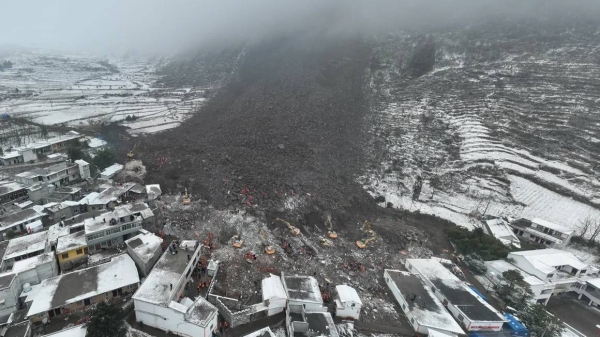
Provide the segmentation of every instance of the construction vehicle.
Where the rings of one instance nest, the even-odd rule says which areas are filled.
[[[300,229],[292,225],[288,222],[280,218],[276,218],[273,222],[274,223],[279,221],[280,222],[284,223],[288,228],[290,232],[293,236],[298,236],[300,233]]]
[[[246,262],[251,263],[255,263],[256,259],[256,255],[253,251],[249,251],[245,253],[245,258]]]
[[[320,237],[320,244],[323,246],[327,247],[331,247],[332,245],[332,241],[326,238],[322,237]]]
[[[136,148],[139,143],[140,142],[136,142],[133,147],[128,153],[127,156],[129,159],[133,159],[134,155],[135,155],[134,152]]]
[[[191,200],[188,194],[187,188],[185,188],[185,192],[183,198],[183,205],[189,205],[191,202]]]
[[[243,245],[244,240],[241,239],[240,235],[234,235],[233,238],[234,240],[232,245],[236,248],[241,248]]]
[[[268,238],[268,236],[264,230],[264,229],[261,228],[259,231],[259,234],[262,239],[263,243],[265,246],[265,253],[268,255],[272,255],[276,253],[275,249]]]
[[[369,243],[376,239],[377,235],[376,234],[371,228],[371,224],[367,219],[362,226],[362,230],[369,236],[366,240],[362,241],[356,241],[356,244],[358,248],[363,249],[367,247]]]
[[[338,234],[333,229],[333,225],[330,212],[325,212],[324,216],[325,220],[325,224],[328,230],[328,237],[332,239],[336,239],[338,238]]]

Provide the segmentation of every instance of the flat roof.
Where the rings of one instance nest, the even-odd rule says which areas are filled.
[[[140,287],[132,298],[147,302],[161,305],[167,307],[170,303],[172,294],[175,289],[171,290],[171,285],[175,288],[181,279],[185,277],[184,273],[188,265],[194,262],[188,260],[188,255],[193,255],[192,251],[185,250],[180,247],[177,254],[172,254],[168,249],[164,252]],[[200,245],[197,249],[201,249]]]
[[[147,214],[146,210],[149,210],[148,204],[143,203],[137,203],[133,204],[127,204],[122,206],[118,206],[112,211],[102,213],[93,218],[88,218],[84,220],[85,232],[88,234],[96,232],[116,226],[121,225],[119,219],[123,217],[126,218],[126,222],[132,222],[130,218],[133,214],[134,217],[140,216],[143,220],[144,218],[143,214]],[[117,219],[117,224],[113,225],[109,224],[111,219]]]
[[[9,326],[4,335],[4,336],[17,337],[25,337],[27,336],[27,332],[31,329],[30,327],[30,323],[29,321],[25,321],[11,326]]]
[[[29,171],[17,174],[16,177],[28,178],[32,178],[40,176],[48,176],[59,172],[64,170],[68,168],[77,167],[77,164],[69,164],[65,162],[57,164],[44,168],[39,168],[33,169]]]
[[[218,313],[218,309],[201,296],[199,296],[196,300],[190,307],[185,314],[185,320],[190,323],[201,326],[206,326],[211,318]]]
[[[492,261],[485,261],[484,264],[489,268],[487,269],[492,269],[496,271],[501,274],[502,273],[509,270],[517,270],[523,277],[525,282],[532,286],[537,285],[545,285],[545,282],[534,276],[528,273],[514,265],[504,260],[494,260]]]
[[[500,218],[495,218],[497,219],[492,219],[485,221],[487,227],[493,236],[497,238],[505,238],[519,242],[519,239],[513,231],[507,222]]]
[[[16,238],[10,240],[6,250],[3,260],[5,260],[42,250],[44,250],[46,246],[48,235],[48,231],[41,231],[43,232],[35,233]]]
[[[0,181],[0,195],[3,195],[11,193],[17,191],[25,189],[25,187],[19,183],[11,181]]]
[[[108,167],[103,171],[101,173],[102,176],[108,176],[110,177],[119,172],[122,170],[123,170],[124,166],[121,164],[117,164],[114,164]]]
[[[270,274],[269,277],[264,278],[261,282],[262,298],[263,301],[274,298],[287,299],[287,296],[282,282],[280,277],[276,275]]]
[[[163,240],[159,237],[149,232],[143,233],[133,237],[125,241],[125,244],[146,264],[154,255],[157,250],[161,247]]]
[[[558,225],[546,220],[539,218],[534,218],[531,222],[538,225],[566,234],[570,234],[574,232],[574,230],[569,229],[565,227]]]
[[[53,252],[49,252],[15,262],[12,268],[12,272],[16,273],[26,271],[35,268],[36,266],[44,264],[55,260],[55,256]]]
[[[39,213],[34,209],[30,208],[11,213],[0,217],[0,225],[3,227],[9,227],[10,225],[17,224],[22,222],[36,219],[40,218],[44,215]]]
[[[328,336],[333,337],[337,337],[338,335],[337,329],[333,320],[329,312],[306,312],[305,316],[309,331],[316,333],[316,336],[324,337]]]
[[[423,282],[419,276],[406,272],[395,270],[386,270],[385,271],[400,291],[406,302],[414,318],[422,325],[436,329],[454,332],[457,334],[465,334],[462,329],[439,300]]]
[[[87,329],[85,325],[80,325],[78,326],[72,327],[61,330],[50,334],[44,335],[41,337],[86,337]]]
[[[59,237],[57,242],[56,251],[57,254],[69,251],[78,248],[82,247],[87,246],[86,236],[84,231],[81,231],[71,234]]]
[[[63,236],[70,235],[69,226],[62,226],[61,227],[59,223],[55,223],[57,224],[51,225],[48,229],[48,240],[51,244],[57,242],[58,238]]]
[[[162,192],[159,184],[150,184],[145,186],[146,190],[146,195],[147,193],[148,198],[152,200],[155,199],[162,194]]]
[[[513,252],[509,253],[509,256],[513,255],[521,256],[527,260],[533,267],[545,273],[549,273],[555,271],[558,266],[568,265],[580,270],[586,269],[588,266],[577,258],[572,253],[556,249],[539,249],[541,250],[536,250]]]
[[[32,303],[27,315],[27,317],[72,303],[130,285],[139,283],[139,278],[135,264],[131,258],[126,254],[122,254],[112,258],[110,262],[105,263],[92,267],[72,272],[48,279],[42,281],[38,294]]]
[[[67,134],[54,137],[48,139],[35,142],[29,144],[24,148],[34,149],[41,148],[49,146],[66,141],[72,140],[81,137],[79,134],[71,134],[67,133]]]
[[[283,281],[289,300],[307,301],[319,303],[323,303],[322,297],[317,280],[313,277],[309,276],[297,276],[299,275],[290,276],[284,275]]]
[[[104,205],[112,201],[118,201],[119,197],[127,192],[136,185],[133,183],[126,183],[120,186],[112,186],[104,190],[98,194],[92,199],[88,199],[88,203],[91,205]]]
[[[105,146],[107,143],[106,141],[99,138],[91,138],[88,142],[89,147],[92,148],[96,148]]]
[[[454,274],[438,261],[434,259],[407,259],[407,263],[413,266],[416,271],[431,282],[449,302],[457,308],[467,317],[472,321],[505,321],[505,318],[495,309],[479,296]]]
[[[21,155],[22,154],[17,151],[12,151],[10,152],[5,152],[1,157],[0,155],[0,159],[8,159],[15,158],[21,156]]]

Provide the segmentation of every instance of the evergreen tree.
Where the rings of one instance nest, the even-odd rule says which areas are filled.
[[[116,162],[114,154],[110,151],[110,150],[106,149],[104,150],[98,151],[96,155],[93,159],[93,163],[99,170],[103,170],[107,167],[110,166]]]
[[[87,330],[86,337],[125,337],[127,334],[127,328],[124,323],[122,310],[119,306],[100,301],[96,306],[87,325]]]
[[[564,324],[561,320],[547,312],[543,306],[539,304],[534,304],[529,306],[523,311],[519,312],[519,316],[522,321],[527,327],[533,336],[556,337],[560,337],[564,328],[565,328]]]

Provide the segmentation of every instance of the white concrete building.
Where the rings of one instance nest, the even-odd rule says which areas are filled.
[[[39,168],[35,169],[15,175],[15,180],[20,183],[26,185],[32,185],[43,182],[47,184],[51,184],[57,187],[63,185],[67,185],[71,182],[80,180],[79,168],[77,164],[64,162],[45,168]]]
[[[505,245],[510,247],[512,246],[520,249],[521,247],[520,241],[516,234],[515,234],[510,226],[508,221],[502,218],[496,218],[494,219],[486,220],[485,223],[484,230],[487,234],[495,237]]]
[[[505,317],[490,305],[454,274],[436,259],[406,259],[406,267],[410,272],[418,275],[432,291],[435,295],[447,308],[457,321],[465,327],[466,331],[500,331],[506,319]]]
[[[553,283],[555,286],[553,292],[555,294],[570,291],[571,285],[577,282],[578,278],[587,276],[589,266],[582,262],[572,254],[568,252],[556,249],[541,249],[528,251],[512,252],[508,254],[508,258],[514,260],[514,265],[531,275],[535,276],[546,283]]]
[[[417,334],[431,335],[432,331],[438,332],[446,336],[455,336],[462,335],[465,333],[437,297],[432,292],[431,288],[425,285],[419,276],[402,271],[385,269],[384,274],[384,278],[392,293],[405,314],[407,319]]]
[[[11,204],[22,202],[27,200],[28,195],[27,190],[25,186],[19,183],[12,181],[0,180],[0,205],[12,203]]]
[[[188,250],[182,246],[176,252],[166,251],[159,260],[133,297],[135,310],[136,320],[146,325],[183,336],[212,336],[212,332],[217,329],[218,319],[218,309],[200,296],[194,301],[183,297],[186,286],[191,278],[192,271],[200,259],[201,245],[194,249]]]
[[[317,280],[314,277],[301,275],[286,276],[282,271],[282,277],[281,277],[288,300],[288,304],[292,312],[299,312],[299,307],[304,307],[308,311],[318,311],[322,309],[323,305],[323,300]]]
[[[362,302],[356,290],[350,286],[344,285],[336,285],[336,291],[337,295],[335,301],[336,307],[336,311],[335,313],[336,317],[346,318],[346,319],[350,318],[355,320],[359,320],[360,313],[362,306]]]
[[[134,262],[127,254],[122,254],[112,258],[110,262],[103,263],[92,267],[68,273],[42,281],[35,297],[28,311],[26,317],[35,322],[53,318],[61,315],[84,311],[89,306],[108,299],[118,298],[134,292],[139,286],[139,277]]]
[[[24,321],[26,322],[22,322],[1,328],[0,329],[0,336],[7,337],[32,337],[32,330],[31,325],[29,321]]]
[[[0,217],[0,240],[6,239],[6,233],[9,231],[25,233],[27,232],[27,225],[35,222],[42,219],[46,214],[44,211],[39,212],[33,208],[28,208],[16,212],[4,215]]]
[[[552,294],[555,287],[555,283],[547,283],[541,280],[537,277],[504,260],[496,260],[492,261],[488,261],[484,262],[487,268],[487,270],[485,274],[486,278],[496,285],[502,283],[502,273],[511,270],[516,270],[522,275],[524,280],[529,286],[532,293],[532,298],[531,302],[546,305]]]
[[[39,255],[50,251],[50,247],[47,245],[48,235],[47,230],[42,232],[36,233],[12,239],[8,243],[1,265],[2,271],[11,270],[15,262]]]
[[[128,253],[134,261],[140,272],[143,277],[147,276],[150,272],[155,263],[156,263],[163,253],[162,248],[163,239],[145,230],[141,229],[141,233],[125,241]]]
[[[281,312],[286,308],[287,302],[287,295],[280,277],[276,275],[270,274],[269,277],[264,278],[261,283],[262,295],[262,300],[267,303],[268,307],[268,315],[271,316]]]
[[[81,179],[87,179],[91,177],[90,166],[91,165],[87,162],[81,159],[79,160],[75,160],[75,162],[78,166]]]
[[[18,304],[18,298],[20,291],[20,285],[16,274],[12,272],[7,272],[0,275],[0,316],[7,315],[17,311],[19,309]]]
[[[101,178],[106,179],[110,179],[123,170],[124,166],[121,164],[116,163],[108,167],[103,171],[101,173]]]
[[[242,336],[245,337],[275,337],[274,333],[273,333],[269,327],[266,327],[259,330],[253,332],[249,334]]]
[[[575,231],[553,223],[539,218],[536,218],[530,221],[527,219],[519,219],[511,222],[510,225],[512,228],[514,233],[520,238],[533,242],[545,245],[549,247],[555,247],[559,248],[568,245]]]

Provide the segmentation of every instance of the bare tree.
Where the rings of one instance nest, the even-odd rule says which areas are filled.
[[[583,239],[590,229],[590,226],[593,224],[594,220],[589,214],[585,219],[581,220],[581,225],[579,229],[579,237],[580,235]]]
[[[588,245],[592,245],[596,240],[596,239],[600,233],[600,221],[599,221],[596,219],[594,219],[592,223],[591,221],[590,228],[590,238],[588,241]]]

